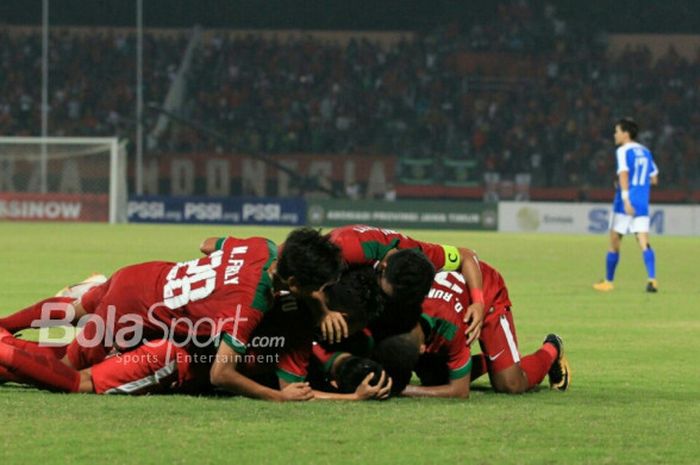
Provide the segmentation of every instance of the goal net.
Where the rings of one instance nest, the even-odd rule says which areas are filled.
[[[43,221],[107,221],[113,223],[126,221],[127,188],[126,181],[126,141],[120,141],[116,138],[12,137],[0,137],[0,220]]]

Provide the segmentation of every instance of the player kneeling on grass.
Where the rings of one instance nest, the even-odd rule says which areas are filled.
[[[72,304],[78,316],[92,314],[82,333],[83,340],[99,341],[89,347],[82,347],[78,338],[67,347],[66,355],[61,362],[46,348],[36,346],[14,338],[8,331],[0,331],[0,366],[12,377],[57,391],[74,392],[95,392],[90,367],[103,361],[114,347],[105,336],[119,334],[126,328],[143,334],[148,341],[163,339],[163,329],[169,330],[167,341],[194,337],[222,340],[209,374],[212,385],[243,395],[272,400],[301,400],[308,397],[310,390],[304,383],[293,383],[282,391],[267,388],[242,375],[237,369],[237,356],[245,353],[251,334],[271,305],[274,291],[287,290],[300,297],[308,296],[337,279],[341,266],[339,250],[317,231],[303,228],[292,232],[287,239],[285,248],[278,258],[276,245],[263,238],[240,239],[228,238],[217,242],[217,250],[206,257],[183,263],[153,262],[124,268],[116,272],[106,283],[96,286]],[[45,301],[1,320],[0,324],[11,331],[30,326],[32,321],[41,319]],[[56,310],[61,321],[70,320],[66,305]],[[104,331],[104,323],[111,321],[118,324],[109,331]],[[159,344],[159,350],[169,352],[173,344]]]
[[[560,390],[566,390],[570,383],[570,371],[568,362],[564,356],[561,339],[551,333],[536,353],[520,358],[508,293],[502,275],[483,261],[480,265],[484,281],[484,299],[489,310],[479,340],[483,352],[470,358],[469,348],[464,342],[465,324],[459,316],[468,305],[470,297],[461,274],[439,272],[428,296],[423,303],[423,314],[420,322],[410,333],[385,339],[377,348],[376,357],[391,376],[395,376],[392,368],[397,358],[413,359],[416,352],[421,355],[413,368],[423,382],[423,386],[408,386],[404,394],[411,396],[467,397],[469,393],[469,382],[488,372],[494,391],[506,393],[521,393],[536,387],[548,373],[551,387]]]

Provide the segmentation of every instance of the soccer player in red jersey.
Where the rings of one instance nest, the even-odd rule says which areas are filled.
[[[260,238],[242,239],[228,238],[216,241],[216,250],[204,258],[183,263],[153,262],[127,267],[118,271],[105,283],[92,289],[79,300],[73,303],[78,315],[92,315],[82,334],[82,340],[99,341],[87,348],[78,339],[69,345],[63,367],[54,357],[47,357],[43,348],[19,347],[12,343],[7,331],[0,335],[0,365],[17,377],[55,390],[71,392],[90,392],[92,379],[88,368],[103,361],[108,354],[110,337],[118,344],[141,342],[128,337],[140,331],[149,339],[158,339],[158,331],[167,331],[169,337],[180,338],[203,336],[222,341],[210,371],[210,380],[215,386],[248,396],[274,400],[299,400],[310,396],[310,387],[296,382],[283,392],[265,387],[242,375],[236,368],[237,355],[245,352],[251,334],[271,304],[274,290],[286,289],[300,296],[308,295],[337,279],[341,265],[338,248],[315,230],[303,228],[293,231],[287,239],[284,251],[277,259],[277,247],[270,241]],[[19,315],[31,321],[40,319],[42,303],[18,313],[11,322],[16,326]],[[100,332],[100,324],[110,319],[117,323],[112,332]]]
[[[212,387],[209,382],[210,369],[216,355],[214,347],[201,347],[191,344],[183,347],[169,340],[151,341],[132,351],[117,354],[89,368],[93,384],[84,386],[89,393],[104,394],[125,394],[136,395],[148,393],[198,393],[211,391]],[[272,309],[266,313],[261,322],[252,333],[245,354],[238,354],[237,368],[243,375],[264,386],[284,392],[290,385],[301,384],[307,387],[308,366],[317,319],[310,308],[290,294],[277,295]],[[309,389],[301,400],[319,399],[362,400],[387,396],[391,388],[390,382],[384,382],[386,376],[379,368],[378,377],[383,383],[371,383],[371,379],[357,379],[357,367],[348,371],[343,364],[343,385],[349,392],[342,394]],[[350,311],[351,316],[341,307],[332,307],[348,316],[351,322],[360,312]],[[357,380],[355,386],[351,384],[353,380]]]
[[[215,355],[212,347],[199,347],[195,344],[182,345],[165,340],[155,340],[147,343],[131,351],[117,354],[89,368],[92,382],[81,385],[81,392],[101,394],[138,394],[175,392],[194,393],[210,391],[209,371]],[[267,312],[252,334],[246,353],[239,356],[238,368],[241,373],[259,383],[283,391],[292,383],[304,383],[307,377],[309,361],[316,326],[320,315],[290,293],[279,293],[271,310]],[[391,381],[376,362],[358,357],[346,358],[342,357],[333,364],[337,392],[329,392],[316,386],[313,391],[313,398],[335,400],[362,400],[387,398],[392,389]],[[378,287],[372,270],[356,269],[345,272],[337,283],[326,287],[324,292],[329,307],[343,314],[351,328],[365,327],[370,316],[377,312],[380,304]],[[10,338],[10,342],[20,347],[31,342]],[[42,355],[60,358],[59,354],[47,351]],[[24,380],[8,375],[5,379],[20,382]],[[76,298],[82,298],[83,292],[73,293]],[[87,289],[82,284],[75,289]],[[308,394],[304,399],[310,399],[312,395]]]
[[[420,250],[433,266],[435,271],[458,271],[464,276],[471,296],[470,305],[465,309],[463,317],[467,323],[468,345],[479,337],[485,315],[482,276],[478,258],[475,252],[469,249],[418,241],[396,231],[364,225],[352,225],[334,229],[330,234],[331,240],[340,247],[344,260],[350,265],[373,265],[378,270],[381,287],[385,294],[398,302],[399,306],[419,305],[429,290],[433,278],[428,267],[421,264],[419,260],[409,254],[403,258],[401,252],[408,249]],[[326,332],[333,332],[337,341],[337,324],[326,328]],[[348,332],[342,327],[345,338]],[[336,322],[330,317],[329,322]]]
[[[484,262],[480,262],[484,286],[484,299],[488,310],[479,341],[483,353],[470,358],[469,349],[462,336],[466,325],[459,316],[470,303],[470,296],[466,289],[464,277],[457,273],[440,272],[436,275],[435,282],[423,304],[422,321],[410,333],[386,339],[377,347],[378,359],[391,375],[395,376],[391,366],[391,359],[403,358],[410,359],[417,350],[421,355],[414,369],[422,380],[423,386],[408,386],[404,394],[412,396],[469,397],[469,382],[488,372],[494,391],[508,393],[522,393],[536,386],[549,374],[550,384],[554,389],[567,390],[570,380],[570,368],[563,351],[562,341],[557,335],[549,334],[540,349],[532,354],[522,357],[519,352],[509,297],[505,283],[500,273]]]

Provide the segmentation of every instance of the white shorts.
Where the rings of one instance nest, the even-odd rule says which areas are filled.
[[[650,220],[649,216],[638,216],[634,217],[620,213],[614,213],[611,219],[610,228],[611,229],[620,234],[625,235],[629,233],[649,233]]]

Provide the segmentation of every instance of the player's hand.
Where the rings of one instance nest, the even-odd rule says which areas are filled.
[[[321,322],[321,329],[322,339],[331,343],[336,342],[340,342],[344,338],[348,338],[349,334],[348,324],[342,314],[338,312],[328,311]]]
[[[466,344],[471,346],[471,343],[479,338],[485,315],[484,303],[473,303],[468,307],[463,322],[469,325],[465,332],[467,339]]]
[[[282,397],[282,401],[307,401],[313,399],[314,395],[312,390],[308,382],[297,382],[286,385],[281,391]]]
[[[630,202],[625,202],[624,207],[625,213],[629,216],[635,216],[636,211]]]
[[[383,371],[382,372],[380,378],[375,385],[371,385],[370,383],[375,374],[373,373],[368,374],[362,382],[356,389],[355,394],[358,400],[366,400],[371,399],[384,400],[389,397],[393,383],[392,379]]]

